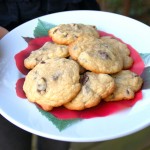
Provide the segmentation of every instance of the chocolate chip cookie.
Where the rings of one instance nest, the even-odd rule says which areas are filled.
[[[136,92],[141,88],[143,81],[141,77],[133,72],[132,72],[129,70],[122,70],[122,71],[116,74],[112,75],[111,75],[114,79],[115,80],[116,88],[112,94],[104,99],[106,101],[116,101],[125,99],[129,100],[127,99],[133,99],[135,94],[135,92]]]
[[[123,63],[123,69],[127,69],[131,67],[133,63],[133,60],[130,56],[130,51],[127,46],[127,45],[112,37],[108,36],[100,38],[103,40],[105,44],[110,45],[113,47],[114,51],[115,51],[120,54],[122,55]]]
[[[58,58],[56,57],[63,58],[68,57],[69,53],[68,51],[68,47],[64,45],[59,45],[51,42],[47,42],[39,49],[31,52],[31,53],[24,61],[24,65],[27,69],[31,69],[35,67],[39,62],[44,61],[51,58]]]
[[[68,45],[73,42],[79,37],[85,35],[93,36],[98,38],[99,36],[99,34],[95,26],[89,25],[79,24],[75,24],[76,23],[72,24],[61,24],[49,30],[49,35],[52,39],[55,42],[59,44],[63,44]]]
[[[74,60],[70,60],[65,58],[56,58],[54,59],[49,59],[41,62],[32,69],[27,75],[24,82],[23,89],[29,101],[34,102],[40,105],[45,110],[50,110],[54,107],[57,107],[62,105],[68,102],[74,98],[77,95],[81,88],[81,84],[79,82],[80,77],[79,74],[79,66]]]
[[[90,108],[99,104],[101,100],[109,95],[113,92],[115,88],[115,84],[114,79],[110,76],[106,74],[98,74],[91,72],[86,72],[83,76],[82,74],[80,81],[82,85],[82,88],[78,95],[70,102],[64,105],[67,109],[76,110],[82,110],[88,108]]]
[[[94,37],[86,36],[84,36],[79,38],[69,46],[69,53],[70,55],[73,59],[78,61],[80,65],[88,70],[89,70],[96,73],[103,73],[110,74],[118,72],[122,70],[123,66],[123,62],[121,54],[120,54],[113,50],[113,47],[110,45],[105,44],[102,40]]]

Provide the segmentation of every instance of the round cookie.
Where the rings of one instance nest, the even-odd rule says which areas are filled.
[[[133,99],[135,94],[135,92],[136,92],[141,88],[143,81],[141,77],[135,73],[130,71],[131,70],[122,70],[122,71],[116,74],[112,75],[111,75],[114,79],[115,80],[116,88],[113,93],[104,99],[106,101],[116,101],[125,99],[129,100],[127,99]]]
[[[89,25],[79,24],[75,24],[76,23],[72,24],[61,24],[49,30],[49,35],[52,39],[55,42],[59,44],[69,45],[69,44],[73,42],[79,37],[85,35],[93,36],[98,38],[99,36],[99,34],[95,26]]]
[[[110,76],[106,74],[98,74],[91,72],[86,72],[81,78],[80,80],[82,84],[82,88],[80,92],[78,94],[73,100],[68,103],[64,105],[67,109],[74,110],[82,110],[84,109],[93,107],[99,104],[101,100],[109,95],[114,91],[115,87],[114,79]]]
[[[79,82],[80,77],[79,74],[79,65],[73,60],[71,60],[63,58],[57,58],[53,59],[49,59],[45,61],[41,62],[32,69],[27,75],[24,82],[23,89],[29,101],[34,102],[40,105],[45,110],[50,110],[54,107],[57,107],[62,105],[68,102],[74,98],[77,95],[81,88],[81,84]]]
[[[68,47],[68,46],[63,45],[59,45],[51,42],[47,42],[39,49],[31,52],[31,53],[24,61],[24,65],[27,69],[31,69],[35,67],[39,62],[44,61],[51,58],[58,58],[56,57],[62,58],[67,57],[69,56]]]
[[[123,69],[127,69],[131,67],[133,63],[133,60],[130,56],[130,51],[127,46],[127,45],[112,37],[108,36],[104,37],[106,36],[100,38],[104,41],[105,44],[110,45],[112,46],[114,50],[122,55],[123,63]]]
[[[109,45],[107,45],[100,39],[93,37],[88,36],[85,36],[78,38],[76,41],[69,46],[69,53],[70,55],[73,59],[78,61],[80,65],[86,69],[96,73],[105,73],[110,74],[118,72],[122,70],[123,66],[123,62],[122,57],[120,54],[113,50],[113,47]]]

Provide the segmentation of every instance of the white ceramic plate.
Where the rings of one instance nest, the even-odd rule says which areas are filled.
[[[84,142],[95,141],[102,141],[116,138],[124,136],[135,132],[144,128],[149,125],[150,121],[150,90],[143,90],[144,95],[143,100],[136,103],[133,107],[109,116],[107,117],[90,119],[84,120],[73,125],[60,132],[53,124],[44,117],[39,112],[35,106],[27,101],[20,98],[16,96],[15,89],[16,80],[22,76],[16,67],[14,59],[14,55],[24,48],[26,48],[27,44],[22,37],[33,37],[33,31],[37,24],[38,20],[35,19],[21,25],[13,30],[3,38],[0,42],[0,113],[7,119],[14,124],[23,129],[35,134],[48,138],[66,141]],[[41,20],[55,24],[68,23],[78,23],[91,24],[96,25],[98,29],[111,33],[120,38],[125,42],[131,45],[139,52],[146,53],[150,52],[149,44],[150,34],[150,27],[130,18],[115,14],[105,12],[95,11],[71,11],[69,12],[65,12],[57,13],[40,17]]]

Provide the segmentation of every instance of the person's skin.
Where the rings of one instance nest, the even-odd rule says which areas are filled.
[[[6,29],[2,27],[0,27],[0,39],[6,35],[9,31]]]

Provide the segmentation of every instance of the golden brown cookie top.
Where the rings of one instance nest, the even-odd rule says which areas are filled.
[[[110,45],[113,47],[114,51],[115,51],[121,54],[122,55],[123,63],[123,69],[127,69],[131,67],[133,63],[133,60],[130,56],[130,51],[127,46],[127,45],[112,37],[108,36],[104,37],[101,37],[101,38],[105,44]]]
[[[55,59],[49,59],[45,61],[41,62],[32,69],[26,76],[23,88],[26,95],[29,100],[29,101],[38,103],[39,104],[44,108],[42,109],[47,109],[47,107],[57,107],[62,105],[68,102],[74,98],[78,93],[80,91],[81,85],[79,82],[79,77],[80,79],[79,72],[79,65],[73,60],[71,60],[63,58],[57,58]],[[43,106],[47,106],[46,108]]]
[[[69,53],[73,59],[78,61],[80,65],[88,70],[89,70],[96,73],[105,73],[110,74],[115,73],[121,71],[123,67],[123,63],[122,56],[115,51],[114,51],[112,46],[107,45],[100,39],[93,37],[88,36],[85,36],[78,38],[76,41],[69,46]]]
[[[49,36],[52,37],[52,40],[57,43],[59,44],[63,44],[67,45],[73,42],[79,37],[85,35],[93,36],[98,38],[99,36],[99,34],[95,26],[90,25],[78,24],[73,23],[71,24],[61,24],[49,30]]]
[[[68,46],[63,45],[59,45],[55,43],[50,42],[46,42],[42,47],[36,50],[31,52],[31,53],[24,61],[24,65],[27,69],[31,69],[35,67],[39,62],[44,61],[51,58],[64,58],[69,56],[68,47]]]
[[[106,99],[105,97],[105,101],[116,101],[126,99],[130,99],[134,98],[134,93],[138,91],[141,88],[143,81],[141,77],[135,73],[129,70],[122,70],[122,71],[116,74],[112,75],[112,77],[113,77],[115,81],[116,87],[115,91],[109,96]]]
[[[91,72],[87,72],[82,76],[81,76],[80,80],[82,84],[82,88],[78,95],[70,102],[66,104],[65,105],[66,108],[73,110],[82,110],[86,108],[90,108],[99,104],[102,98],[104,98],[111,94],[114,90],[115,88],[115,84],[114,79],[110,76],[106,74],[98,74]]]

